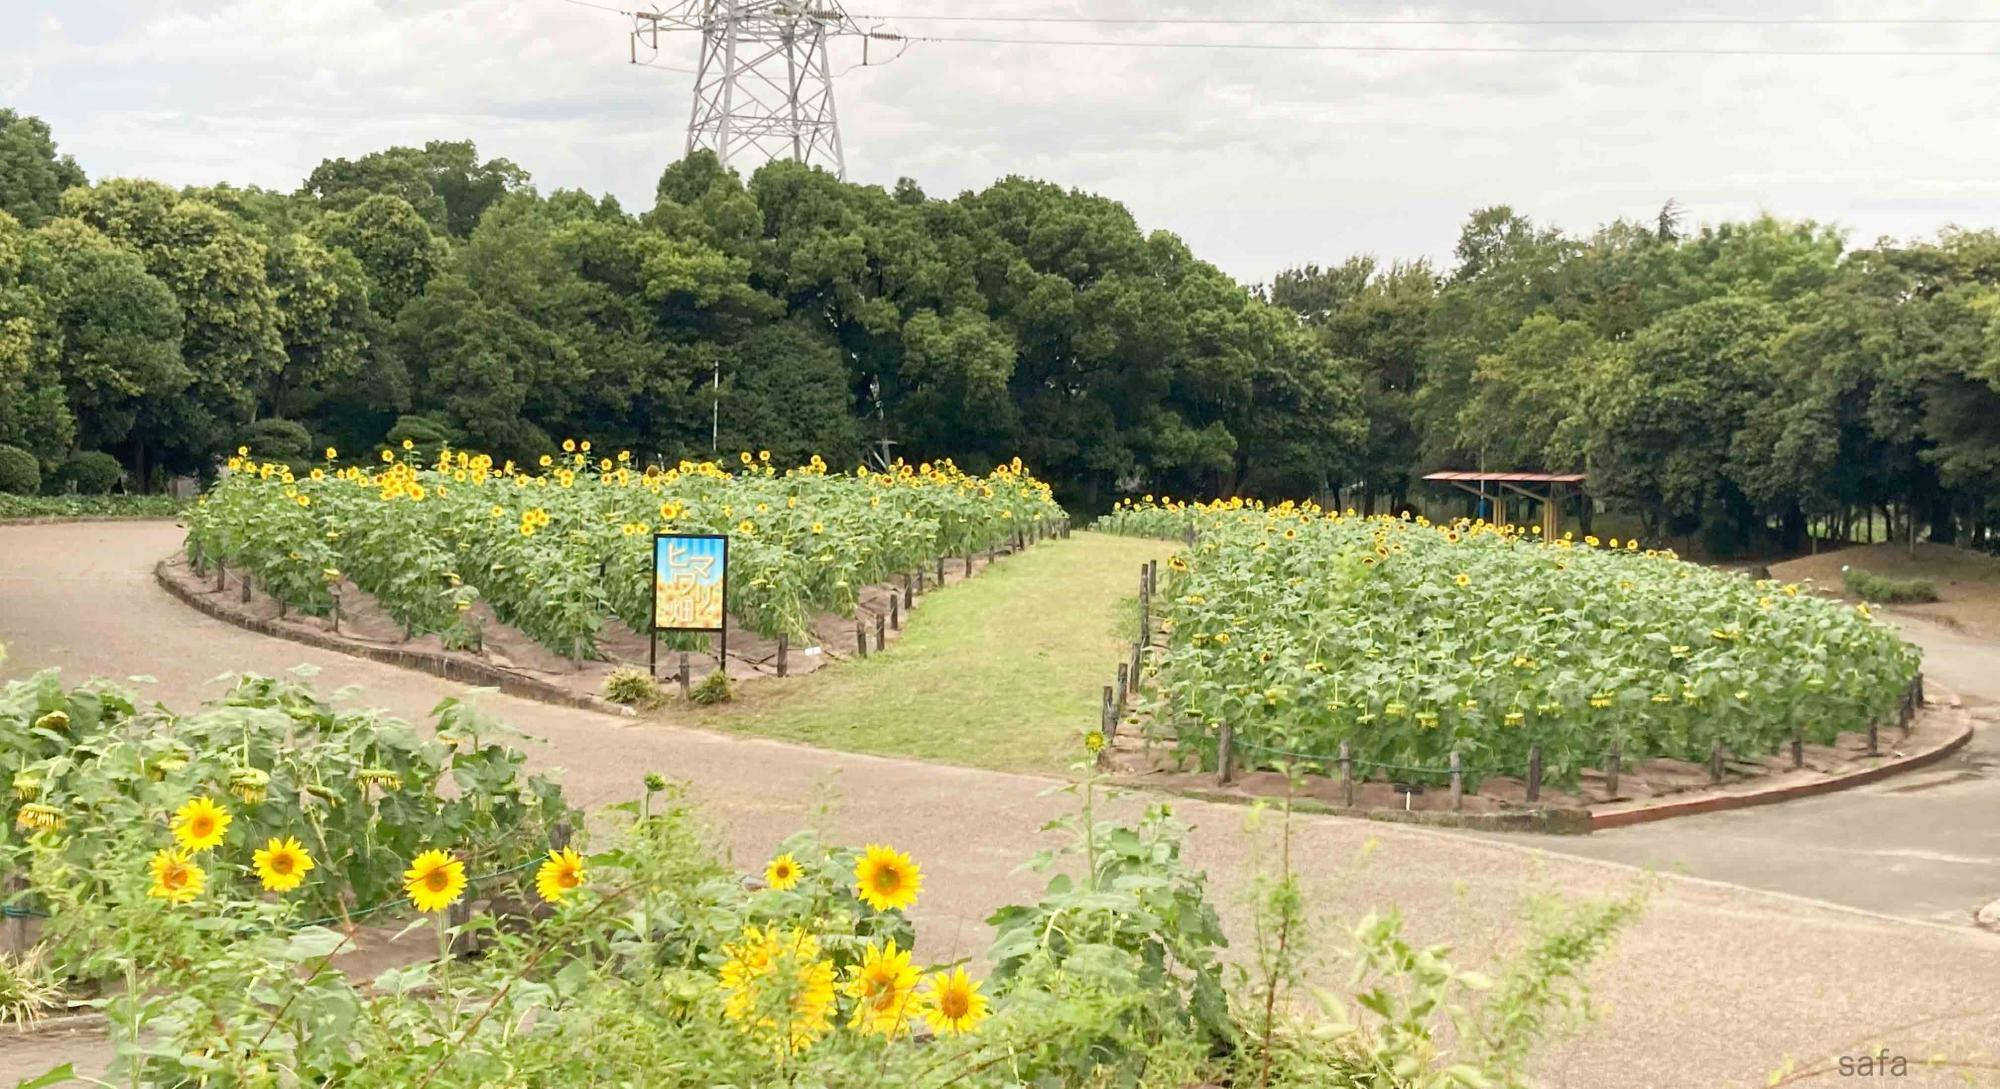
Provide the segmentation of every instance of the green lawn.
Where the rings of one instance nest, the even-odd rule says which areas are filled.
[[[920,597],[901,639],[864,660],[835,663],[810,676],[742,685],[731,705],[695,711],[697,725],[855,751],[900,755],[1006,770],[1058,771],[1083,756],[1083,735],[1096,726],[1099,700],[1135,635],[1138,565],[1173,551],[1166,543],[1078,532],[1069,539],[1044,542],[981,571],[972,579]]]

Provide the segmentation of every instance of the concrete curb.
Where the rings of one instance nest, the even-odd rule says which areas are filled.
[[[1744,793],[1709,795],[1637,809],[1591,813],[1589,830],[1594,831],[1628,826],[1684,816],[1774,804],[1794,799],[1830,793],[1878,781],[1937,762],[1963,748],[1972,739],[1974,728],[1969,718],[1954,700],[1948,708],[1959,717],[1959,730],[1951,738],[1929,750],[1835,778]]]
[[[283,627],[265,619],[242,615],[210,597],[190,590],[168,573],[169,560],[163,559],[154,566],[155,582],[177,600],[213,618],[259,634],[443,677],[447,680],[500,690],[508,695],[627,717],[637,714],[633,709],[592,696],[571,692],[556,685],[487,664],[438,653],[377,646],[322,633]]]

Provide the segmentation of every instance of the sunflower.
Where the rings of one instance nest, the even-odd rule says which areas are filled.
[[[894,1037],[906,1030],[915,990],[920,980],[920,972],[910,964],[911,951],[901,950],[893,938],[882,948],[870,943],[866,946],[863,963],[848,967],[849,979],[844,990],[847,995],[858,1000],[848,1025],[865,1033]]]
[[[209,850],[221,844],[232,818],[228,811],[205,795],[189,801],[177,810],[172,823],[172,832],[176,840],[186,852],[199,852]]]
[[[922,878],[920,867],[906,854],[884,845],[870,844],[856,865],[855,876],[858,896],[877,911],[904,910],[911,906],[921,890]]]
[[[442,911],[457,901],[464,892],[467,882],[463,863],[444,851],[432,849],[417,856],[403,876],[405,888],[413,904],[419,911],[428,912]]]
[[[52,806],[37,802],[30,802],[21,806],[16,815],[16,824],[25,831],[52,831],[59,830],[65,821],[61,811]]]
[[[1468,573],[1460,572],[1454,576],[1453,582],[1460,587],[1465,587],[1469,586],[1471,580]]]
[[[582,857],[572,848],[566,847],[560,850],[551,850],[546,860],[541,863],[536,876],[536,889],[542,899],[550,903],[562,903],[569,893],[584,884],[584,867]]]
[[[167,848],[155,853],[150,863],[152,882],[147,895],[179,904],[191,901],[202,892],[205,882],[205,873],[189,852]]]
[[[942,1035],[968,1033],[976,1029],[988,1016],[988,1000],[979,991],[980,983],[969,978],[961,966],[948,973],[940,972],[931,978],[929,990],[924,995],[920,1013],[935,1033]]]
[[[741,940],[724,945],[725,962],[719,971],[719,984],[725,995],[724,1014],[751,1034],[775,1036],[780,1052],[803,1052],[830,1029],[835,1000],[835,969],[832,962],[821,957],[819,944],[813,936],[800,930],[746,926]],[[777,1015],[782,1004],[784,1016],[782,1026]]]
[[[764,875],[767,886],[776,891],[788,891],[798,884],[802,876],[802,869],[792,854],[786,853],[774,858],[768,863]]]
[[[315,863],[296,838],[271,837],[265,846],[253,852],[253,862],[263,886],[267,891],[288,892],[298,887],[307,873],[315,867]]]

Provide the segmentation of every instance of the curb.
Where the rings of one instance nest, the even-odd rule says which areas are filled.
[[[179,601],[215,619],[256,633],[339,653],[439,676],[445,679],[483,687],[493,687],[506,694],[554,704],[602,712],[623,717],[635,716],[635,710],[596,697],[572,692],[558,686],[483,663],[435,653],[369,645],[327,634],[282,627],[268,620],[240,615],[202,594],[189,590],[168,574],[169,557],[154,566],[154,582]]]
[[[1799,798],[1830,793],[1878,781],[1937,762],[1963,748],[1973,738],[1974,726],[1954,700],[1948,709],[1959,715],[1961,728],[1956,735],[1931,750],[1881,764],[1840,777],[1746,793],[1717,795],[1661,804],[1647,808],[1591,814],[1589,830],[1595,831],[1653,822],[1670,818],[1774,804]]]

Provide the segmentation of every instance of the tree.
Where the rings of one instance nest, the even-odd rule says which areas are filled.
[[[406,200],[394,195],[372,195],[358,201],[350,210],[328,213],[310,227],[310,236],[323,246],[341,249],[353,255],[368,276],[371,305],[383,320],[392,322],[410,300],[420,295],[450,257],[449,247]]]
[[[227,213],[154,182],[119,179],[68,191],[62,200],[65,214],[81,220],[140,257],[150,274],[171,289],[181,305],[181,354],[192,376],[189,403],[175,407],[174,441],[162,453],[173,468],[192,469],[206,465],[236,427],[254,418],[261,396],[285,364],[278,298],[266,276],[267,248]]]
[[[28,281],[32,258],[29,232],[9,214],[0,211],[0,446],[20,449],[40,461],[52,464],[70,447],[76,425],[58,378],[55,364],[61,339],[44,293]],[[38,482],[41,467],[34,466]]]
[[[69,155],[58,156],[50,128],[37,117],[21,115],[10,109],[0,107],[0,212],[5,212],[25,227],[33,228],[58,213],[60,197],[67,189],[87,184],[84,172]]]
[[[67,403],[78,421],[75,444],[83,448],[121,451],[128,464],[138,469],[158,463],[163,451],[181,444],[175,432],[192,375],[182,358],[183,311],[172,291],[147,271],[144,261],[80,219],[53,219],[33,235],[33,274],[49,303],[58,343],[56,366]]]
[[[528,189],[530,174],[504,157],[480,161],[473,141],[431,141],[418,149],[399,145],[352,160],[341,158],[324,160],[307,176],[300,193],[316,198],[327,210],[351,210],[375,195],[394,196],[406,202],[430,225],[455,237],[469,237],[487,209],[507,194]]]
[[[1689,532],[1703,520],[1730,530],[1738,544],[1750,534],[1752,510],[1730,474],[1742,475],[1738,437],[1751,413],[1768,400],[1773,386],[1771,344],[1784,328],[1783,317],[1773,305],[1754,299],[1723,295],[1674,311],[1636,335],[1624,349],[1609,358],[1587,406],[1592,429],[1588,442],[1595,493],[1629,500],[1644,516],[1649,534]]]

